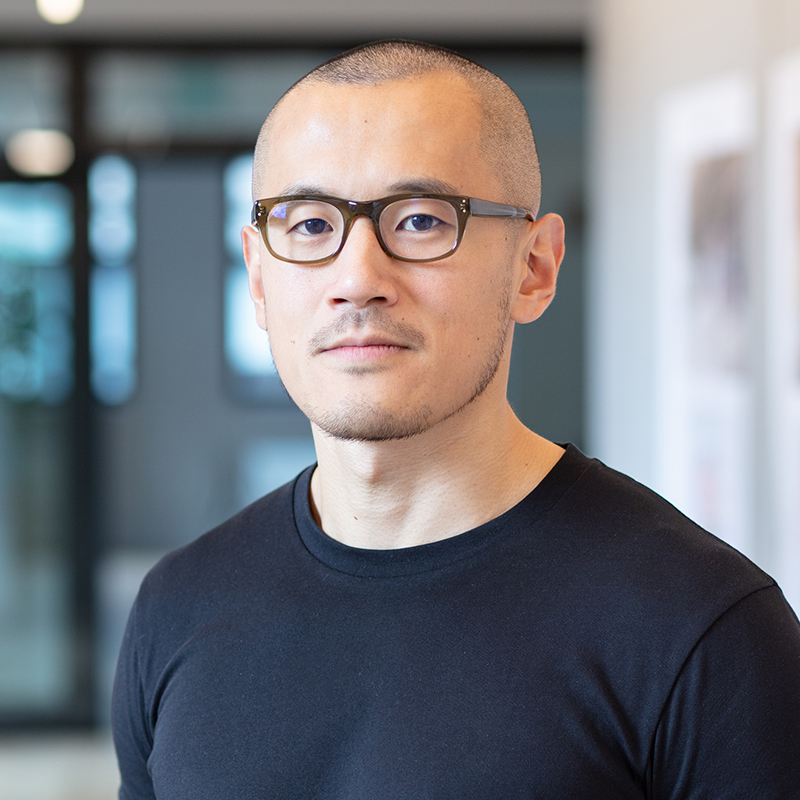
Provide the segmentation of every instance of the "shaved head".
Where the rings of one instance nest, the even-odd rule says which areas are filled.
[[[256,144],[253,177],[253,200],[262,199],[261,190],[269,169],[269,154],[271,134],[282,104],[297,91],[309,86],[351,84],[372,85],[401,80],[429,73],[444,72],[459,77],[474,95],[481,110],[480,151],[496,177],[504,196],[490,199],[520,206],[537,213],[541,194],[541,181],[537,153],[528,115],[519,99],[507,84],[491,72],[451,50],[427,44],[402,40],[392,40],[367,44],[345,52],[322,64],[291,87],[273,108],[262,128]]]

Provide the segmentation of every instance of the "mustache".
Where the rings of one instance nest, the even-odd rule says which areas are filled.
[[[384,334],[394,342],[414,349],[423,347],[425,338],[421,331],[408,324],[391,319],[383,308],[370,306],[366,308],[348,310],[335,320],[321,328],[310,340],[308,345],[309,353],[313,355],[330,348],[339,339],[353,331],[369,328],[371,333]]]

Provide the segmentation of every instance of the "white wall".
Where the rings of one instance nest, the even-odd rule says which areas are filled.
[[[658,218],[659,110],[668,94],[731,75],[753,83],[755,102],[755,128],[747,202],[747,266],[752,285],[752,310],[747,325],[754,356],[750,373],[754,405],[749,421],[753,441],[752,516],[748,523],[752,538],[750,553],[770,570],[778,566],[779,551],[774,534],[777,515],[773,488],[777,474],[776,439],[769,436],[770,391],[765,370],[768,362],[767,319],[768,229],[768,91],[770,70],[779,57],[800,49],[800,2],[787,0],[596,0],[593,10],[592,45],[591,179],[589,259],[589,436],[591,453],[648,484],[659,484],[659,400],[658,321],[659,317],[658,242],[664,241]]]

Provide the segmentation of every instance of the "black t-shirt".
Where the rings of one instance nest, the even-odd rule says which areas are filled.
[[[375,551],[348,547],[326,536],[312,520],[308,500],[311,470],[155,566],[142,585],[126,631],[115,685],[113,724],[122,777],[122,800],[174,800],[439,800],[685,798],[800,798],[800,625],[772,580],[737,552],[693,524],[657,495],[571,447],[535,490],[507,513],[471,531],[421,547]]]

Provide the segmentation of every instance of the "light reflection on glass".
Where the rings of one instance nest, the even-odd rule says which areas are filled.
[[[118,156],[108,155],[97,159],[89,170],[88,181],[90,201],[89,238],[93,258],[100,262],[126,261],[131,257],[136,239],[134,212],[136,182],[135,171],[128,161]]]
[[[70,255],[73,243],[71,194],[59,184],[9,184],[0,184],[0,394],[16,402],[36,401],[49,405],[59,404],[67,398],[73,386],[72,285],[70,272],[64,263]]]
[[[95,396],[106,405],[117,405],[126,402],[135,390],[137,377],[136,282],[130,262],[136,245],[135,203],[136,191],[136,175],[132,164],[120,156],[106,155],[97,159],[89,170],[88,181],[90,210],[89,221],[89,245],[95,263],[92,269],[90,287],[90,324],[91,384]]]
[[[16,262],[34,266],[48,266],[66,260],[73,248],[72,199],[64,186],[53,183],[24,184],[20,183],[0,184],[0,260],[7,263]]]
[[[94,393],[104,404],[113,405],[125,402],[135,390],[136,368],[135,314],[136,308],[135,279],[132,270],[126,267],[99,266],[92,269],[90,290],[91,296],[91,382]]]
[[[247,273],[242,266],[229,268],[226,276],[225,293],[225,352],[230,365],[241,375],[250,376],[277,375],[269,347],[268,334],[256,324],[254,307],[248,289]]]
[[[227,254],[232,263],[227,270],[225,284],[225,352],[228,363],[236,374],[247,377],[277,376],[269,347],[268,336],[256,323],[253,304],[249,294],[247,272],[242,262],[241,245],[241,228],[249,222],[251,204],[251,180],[253,157],[249,153],[238,156],[230,161],[224,175],[225,207],[224,237]]]
[[[224,178],[225,200],[225,230],[224,234],[226,251],[231,259],[241,263],[242,254],[241,247],[241,228],[249,223],[252,205],[251,182],[253,163],[253,157],[251,153],[246,153],[232,159],[226,168]]]

